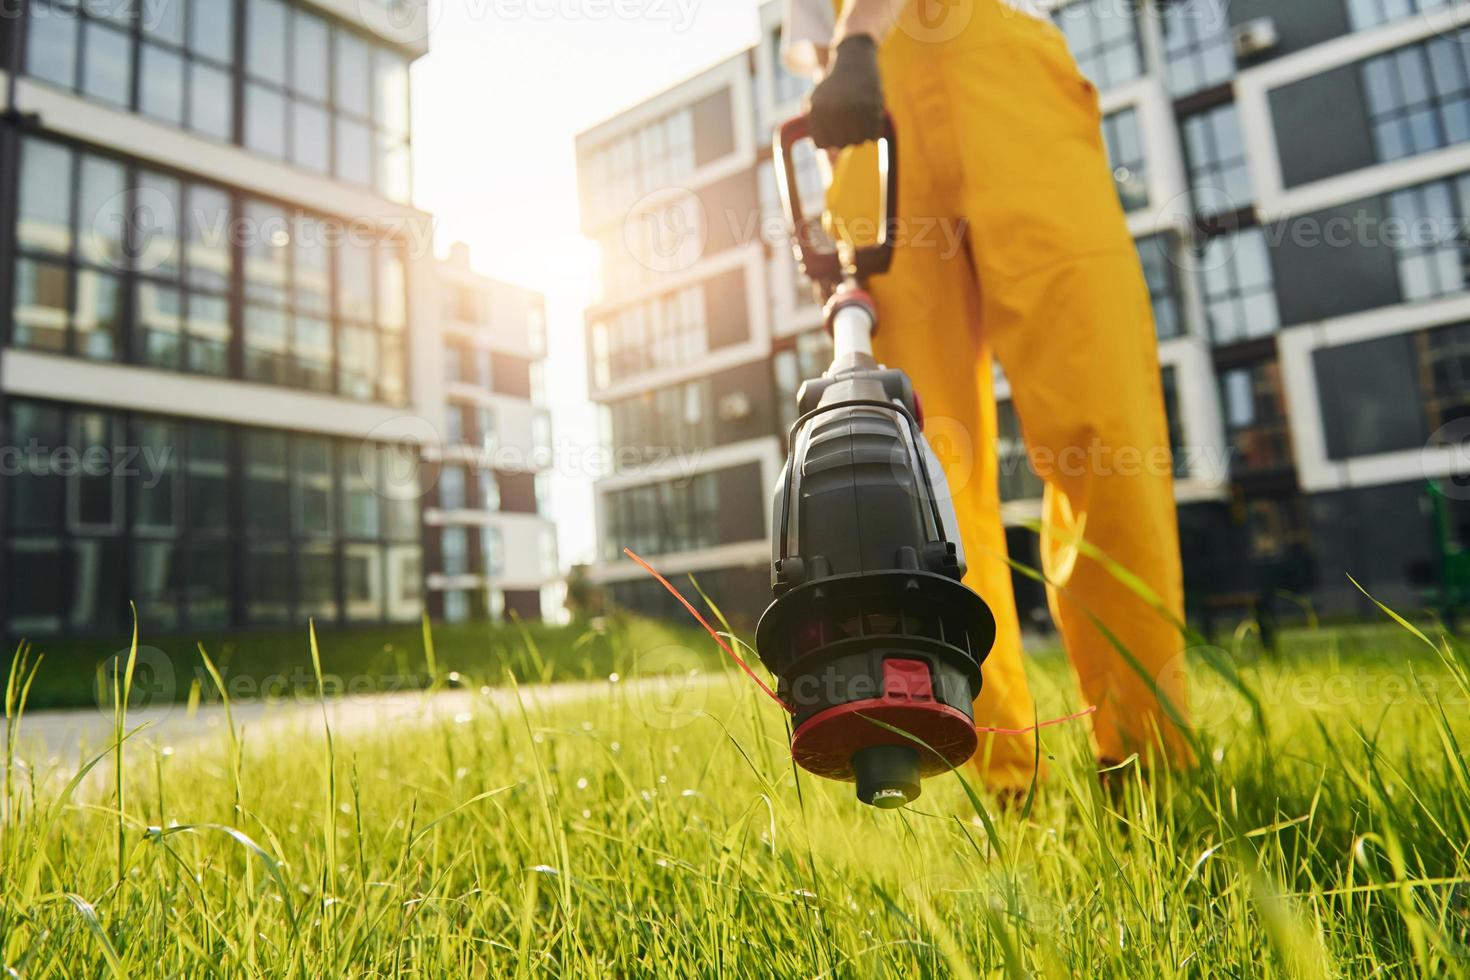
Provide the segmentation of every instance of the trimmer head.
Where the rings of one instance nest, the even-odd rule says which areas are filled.
[[[779,678],[779,693],[794,712],[793,757],[802,768],[822,777],[856,782],[859,800],[882,807],[901,806],[919,796],[921,778],[943,773],[969,759],[977,745],[971,706],[981,687],[980,665],[993,643],[994,625],[988,608],[976,594],[951,577],[919,569],[914,552],[904,550],[895,563],[910,567],[825,577],[787,591],[767,610],[758,627],[757,644],[762,659]]]

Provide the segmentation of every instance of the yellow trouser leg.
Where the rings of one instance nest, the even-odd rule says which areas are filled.
[[[1099,706],[1093,727],[1099,755],[1116,758],[1161,740],[1175,762],[1190,756],[1177,724],[1188,722],[1181,674],[1172,667],[1183,642],[1171,618],[1182,618],[1182,585],[1161,386],[1148,292],[1111,182],[1094,91],[1079,75],[1060,35],[1048,25],[1007,12],[996,0],[975,0],[967,29],[942,43],[927,43],[918,28],[896,31],[882,50],[883,73],[902,148],[900,204],[908,233],[891,273],[873,283],[884,325],[877,341],[882,358],[908,371],[925,400],[935,442],[946,441],[941,429],[968,434],[974,456],[953,452],[945,470],[954,484],[973,584],[994,608],[1001,627],[975,713],[979,724],[1023,728],[1033,717],[1020,659],[1019,638],[998,512],[988,351],[1004,365],[1034,464],[1047,483],[1042,550],[1051,604],[1086,702]],[[872,215],[874,194],[861,154],[848,153],[830,201],[835,215]],[[1030,773],[1032,740],[1005,736],[992,743],[988,778],[1012,786]],[[917,239],[922,221],[967,221],[972,269]],[[1162,615],[1078,545],[1094,547],[1138,578],[1163,602]],[[1120,654],[1098,623],[1128,651]]]

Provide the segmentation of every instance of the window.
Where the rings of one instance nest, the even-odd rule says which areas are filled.
[[[666,454],[671,450],[682,451],[707,447],[715,443],[714,408],[709,378],[701,379],[653,390],[612,403],[610,407],[612,426],[612,445],[619,450],[636,450],[650,457]]]
[[[1228,370],[1221,375],[1226,431],[1232,454],[1232,468],[1238,476],[1281,470],[1293,466],[1290,431],[1279,365],[1275,360],[1250,366]]]
[[[470,603],[468,591],[460,590],[446,590],[442,597],[445,622],[458,623],[468,620],[470,613]]]
[[[352,619],[385,620],[385,555],[397,554],[401,571],[413,568],[418,552],[412,538],[392,534],[381,518],[383,483],[378,460],[396,450],[359,442],[81,408],[15,398],[8,406],[8,433],[33,463],[8,480],[9,558],[27,573],[11,576],[7,627],[11,633],[114,632],[127,627],[129,599],[136,600],[143,628],[158,631],[299,622],[312,615],[321,623],[338,620],[340,588]],[[415,618],[406,606],[417,588],[400,582],[399,618]],[[245,605],[234,615],[235,583],[242,585]],[[410,500],[411,524],[417,526],[417,506]]]
[[[1200,257],[1206,311],[1213,341],[1220,345],[1271,335],[1280,327],[1280,319],[1274,291],[1274,282],[1265,236],[1258,227],[1211,238]]]
[[[1020,420],[1012,402],[1007,400],[997,403],[997,444],[996,449],[1002,502],[1039,499],[1042,495],[1044,484],[1032,468],[1025,444]]]
[[[1233,213],[1249,205],[1254,199],[1248,162],[1240,129],[1237,108],[1233,102],[1186,117],[1181,123],[1195,212],[1202,214]]]
[[[1384,24],[1413,15],[1451,6],[1456,0],[1346,0],[1350,24],[1354,30],[1363,30]]]
[[[1303,553],[1309,546],[1310,539],[1305,503],[1300,497],[1284,498],[1261,498],[1249,500],[1246,504],[1248,537],[1252,559],[1259,561],[1278,561],[1289,557],[1294,553]]]
[[[1137,110],[1127,109],[1110,114],[1102,120],[1102,132],[1107,146],[1115,184],[1125,211],[1132,212],[1147,206],[1149,202],[1147,174]]]
[[[607,320],[593,324],[593,349],[594,371],[600,387],[646,371],[690,363],[707,354],[708,344],[704,291],[702,286],[696,285],[620,311]]]
[[[499,480],[496,474],[489,470],[484,470],[477,473],[480,490],[480,508],[487,512],[496,512],[502,509],[502,501]]]
[[[1053,15],[1053,19],[1064,34],[1081,71],[1100,88],[1108,88],[1137,77],[1144,73],[1138,28],[1138,10],[1135,0],[1077,0],[1058,9]]]
[[[1169,444],[1173,462],[1173,473],[1176,478],[1188,478],[1190,475],[1179,396],[1177,370],[1172,366],[1164,366],[1161,370],[1162,383],[1165,405]]]
[[[1228,81],[1235,72],[1232,30],[1227,11],[1228,0],[1174,0],[1161,6],[1160,19],[1163,33],[1166,74],[1170,90],[1177,99]]]
[[[447,464],[442,467],[438,482],[439,509],[444,510],[461,510],[467,506],[467,476],[464,466]]]
[[[832,357],[832,341],[824,328],[805,332],[797,336],[794,348],[776,353],[773,361],[776,383],[778,416],[782,436],[787,435],[798,416],[797,394],[803,382],[820,377],[830,365]],[[696,448],[710,443],[695,443]]]
[[[490,578],[499,577],[504,571],[504,549],[503,534],[500,528],[487,526],[481,529],[481,549],[484,566],[484,575]]]
[[[1399,191],[1388,195],[1388,213],[1399,225],[1402,232],[1395,240],[1400,285],[1404,300],[1412,302],[1427,300],[1462,292],[1470,287],[1470,243],[1465,230],[1466,215],[1470,215],[1470,174]]]
[[[1183,335],[1184,329],[1177,271],[1178,265],[1173,249],[1177,247],[1168,234],[1158,234],[1137,240],[1137,248],[1149,291],[1157,337],[1162,340]]]
[[[692,108],[685,107],[662,117],[633,132],[625,134],[589,151],[586,157],[586,199],[596,221],[619,215],[619,211],[649,192],[668,187],[694,171],[695,163]]]
[[[1447,424],[1470,416],[1470,324],[1458,324],[1415,333],[1412,339],[1413,350],[1417,360],[1419,388],[1422,393],[1426,430],[1432,433]]]
[[[17,249],[9,337],[17,347],[284,385],[401,405],[407,399],[406,256],[400,243],[340,234],[340,222],[48,140],[26,136],[21,145],[20,203],[14,224]],[[243,357],[237,370],[230,359],[235,330],[241,332]],[[231,295],[237,287],[243,297],[236,322],[232,322]],[[333,264],[340,276],[334,289]]]
[[[446,527],[441,529],[442,573],[449,577],[461,576],[468,573],[468,533],[464,527]]]
[[[130,5],[119,14],[95,5],[37,0],[29,6],[25,70],[28,76],[217,140],[235,142],[265,156],[369,186],[393,200],[406,201],[410,191],[408,61],[386,45],[380,45],[322,17],[307,6],[275,0],[185,0],[152,6]],[[244,64],[235,63],[236,19],[244,34]],[[234,119],[237,94],[244,118]]]
[[[1466,141],[1470,136],[1470,28],[1363,61],[1361,69],[1370,125],[1379,162],[1393,161]]]
[[[713,547],[720,544],[720,486],[717,474],[703,473],[681,483],[659,483],[610,492],[603,499],[608,521],[603,549],[608,560],[616,560],[625,546],[642,555],[675,553]]]

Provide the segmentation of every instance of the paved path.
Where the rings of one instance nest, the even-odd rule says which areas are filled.
[[[335,734],[385,726],[416,725],[477,710],[515,708],[516,691],[499,686],[487,691],[451,690],[344,697],[327,702],[327,714]],[[41,769],[72,766],[105,748],[111,742],[113,721],[110,711],[83,708],[27,712],[23,717],[16,755],[34,762]],[[185,704],[130,709],[127,720],[128,729],[146,726],[129,741],[179,748],[206,737],[225,735],[226,718],[222,704],[201,705],[191,715]],[[321,709],[317,701],[305,697],[233,704],[234,725],[256,739],[263,730],[279,736],[303,724],[320,725]],[[518,692],[527,706],[540,707],[609,695],[615,686],[605,680],[521,687]],[[3,748],[8,738],[0,724],[0,770],[3,766]],[[647,681],[619,682],[624,689],[640,688]]]

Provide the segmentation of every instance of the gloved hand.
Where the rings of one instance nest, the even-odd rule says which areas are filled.
[[[813,90],[809,99],[808,117],[809,133],[818,148],[835,149],[878,139],[883,135],[885,114],[882,86],[877,59],[877,46],[873,37],[865,34],[854,34],[844,39],[835,50],[831,71]]]

